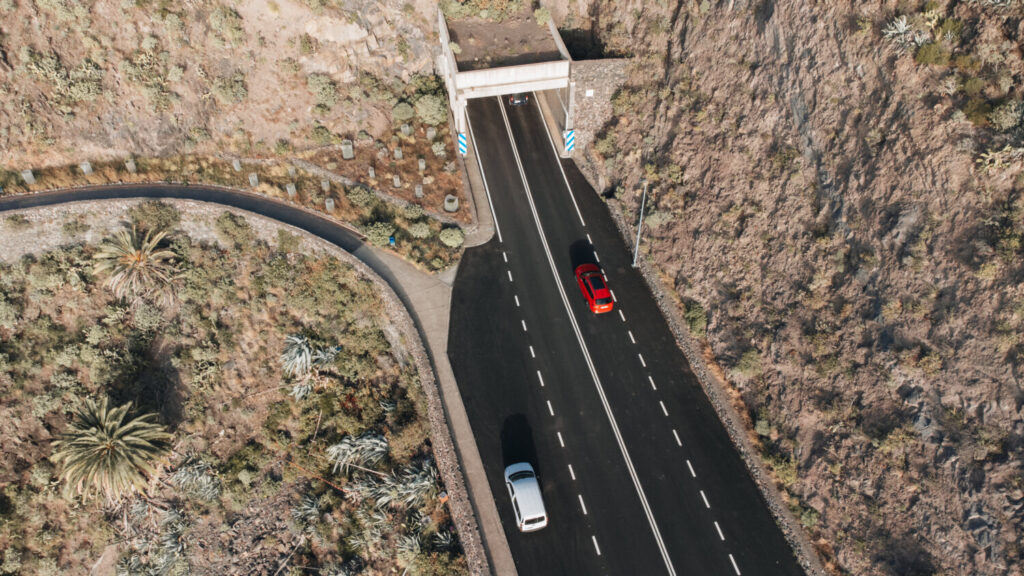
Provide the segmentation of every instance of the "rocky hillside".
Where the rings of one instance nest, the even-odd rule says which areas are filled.
[[[711,0],[572,0],[552,9],[558,24],[607,54],[628,54],[636,62],[632,81],[615,96],[615,117],[580,161],[608,183],[609,201],[636,222],[641,177],[651,182],[644,251],[696,335],[723,369],[771,470],[830,570],[841,575],[1022,574],[1020,535],[1024,532],[1024,391],[1021,387],[1024,319],[1024,201],[1021,43],[1024,38],[1024,9],[1018,0],[835,2]]]
[[[437,4],[428,0],[249,0],[167,3],[145,0],[0,0],[0,168],[14,171],[129,156],[165,156],[184,153],[280,154],[361,134],[388,139],[393,131],[392,109],[412,78],[433,73],[432,53]]]

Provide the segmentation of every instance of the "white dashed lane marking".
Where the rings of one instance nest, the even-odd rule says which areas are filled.
[[[596,536],[592,536],[592,541],[594,545],[596,552],[597,556],[601,556],[601,551],[599,547],[598,543],[596,539]],[[737,568],[737,572],[738,574],[738,570]],[[734,565],[735,567],[735,562]]]
[[[620,317],[623,322],[625,322],[625,319],[624,314],[620,308],[619,313]]]
[[[628,334],[632,344],[636,344],[636,341],[634,336],[632,332],[628,330]]]
[[[675,439],[678,445],[678,446],[682,447],[681,439],[680,438],[676,429],[671,430]]]
[[[710,509],[711,508],[707,498],[703,490],[702,491],[701,489],[700,494],[706,507],[706,508]]]
[[[594,251],[594,256],[598,263],[600,263],[600,259],[596,251]]]
[[[520,307],[520,302],[517,295],[514,295],[515,303],[517,307]]]
[[[560,432],[560,430],[557,434],[558,439],[559,443],[562,448],[565,448],[565,444],[562,436]]]
[[[735,572],[737,576],[741,576],[741,573],[736,561],[731,553],[730,552],[729,557]],[[596,546],[596,542],[595,540],[595,544]]]
[[[591,237],[588,232],[587,236],[588,242],[592,245],[593,243]]]
[[[578,497],[584,516],[588,516],[588,512],[582,497],[582,495],[578,495]]]
[[[525,320],[521,320],[522,328],[524,332],[527,332],[527,326],[525,322]]]
[[[530,355],[531,353],[531,358],[536,358],[534,350],[534,349],[531,344],[529,347]]]
[[[503,258],[505,263],[508,263],[508,258],[506,253],[504,251],[503,254]]]
[[[617,302],[617,299],[615,294],[613,290],[610,290],[610,292],[612,296],[613,302]]]
[[[668,416],[668,412],[666,407],[663,402],[659,400],[659,404],[665,416]]]
[[[653,390],[657,392],[657,388],[652,377],[650,376],[648,376],[649,381]]]
[[[697,478],[693,467],[689,459],[686,462],[689,470],[693,478]]]
[[[539,369],[537,372],[537,374],[541,387],[544,387],[545,385],[544,380],[540,371]]]
[[[513,279],[512,274],[510,270],[507,270],[507,275],[510,282],[513,282]]]
[[[576,478],[573,467],[570,463],[568,466],[569,470],[572,480],[576,481]]]
[[[642,355],[638,353],[638,357],[643,367],[647,367],[646,363]]]
[[[717,521],[714,521],[714,524],[721,541],[725,541],[725,538],[723,533]]]
[[[547,404],[547,406],[549,410],[550,415],[554,417],[554,413],[552,405],[550,401],[548,399]]]

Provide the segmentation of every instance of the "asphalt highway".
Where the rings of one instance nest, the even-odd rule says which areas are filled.
[[[469,102],[471,129],[497,222],[499,236],[486,245],[467,250],[454,285],[449,341],[449,354],[519,574],[592,574],[795,575],[803,572],[675,341],[642,277],[632,268],[630,250],[622,241],[605,207],[570,161],[559,161],[535,105],[511,107],[494,98]],[[517,532],[503,479],[504,466],[525,459],[537,467],[550,520],[548,528],[528,535]],[[616,311],[598,316],[589,312],[572,275],[576,266],[586,261],[602,265],[616,300]]]

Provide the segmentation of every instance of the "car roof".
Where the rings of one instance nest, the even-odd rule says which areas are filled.
[[[534,472],[534,477],[520,479],[512,482],[518,506],[524,519],[546,515],[539,483],[532,467],[529,463],[524,462],[511,465],[505,469],[506,480],[515,473],[525,471]]]

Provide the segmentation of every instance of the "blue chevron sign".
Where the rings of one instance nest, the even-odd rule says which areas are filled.
[[[564,132],[565,152],[573,152],[575,145],[575,130],[568,130]]]
[[[459,153],[465,156],[468,150],[467,143],[467,139],[465,134],[460,132],[458,135],[458,145]]]

